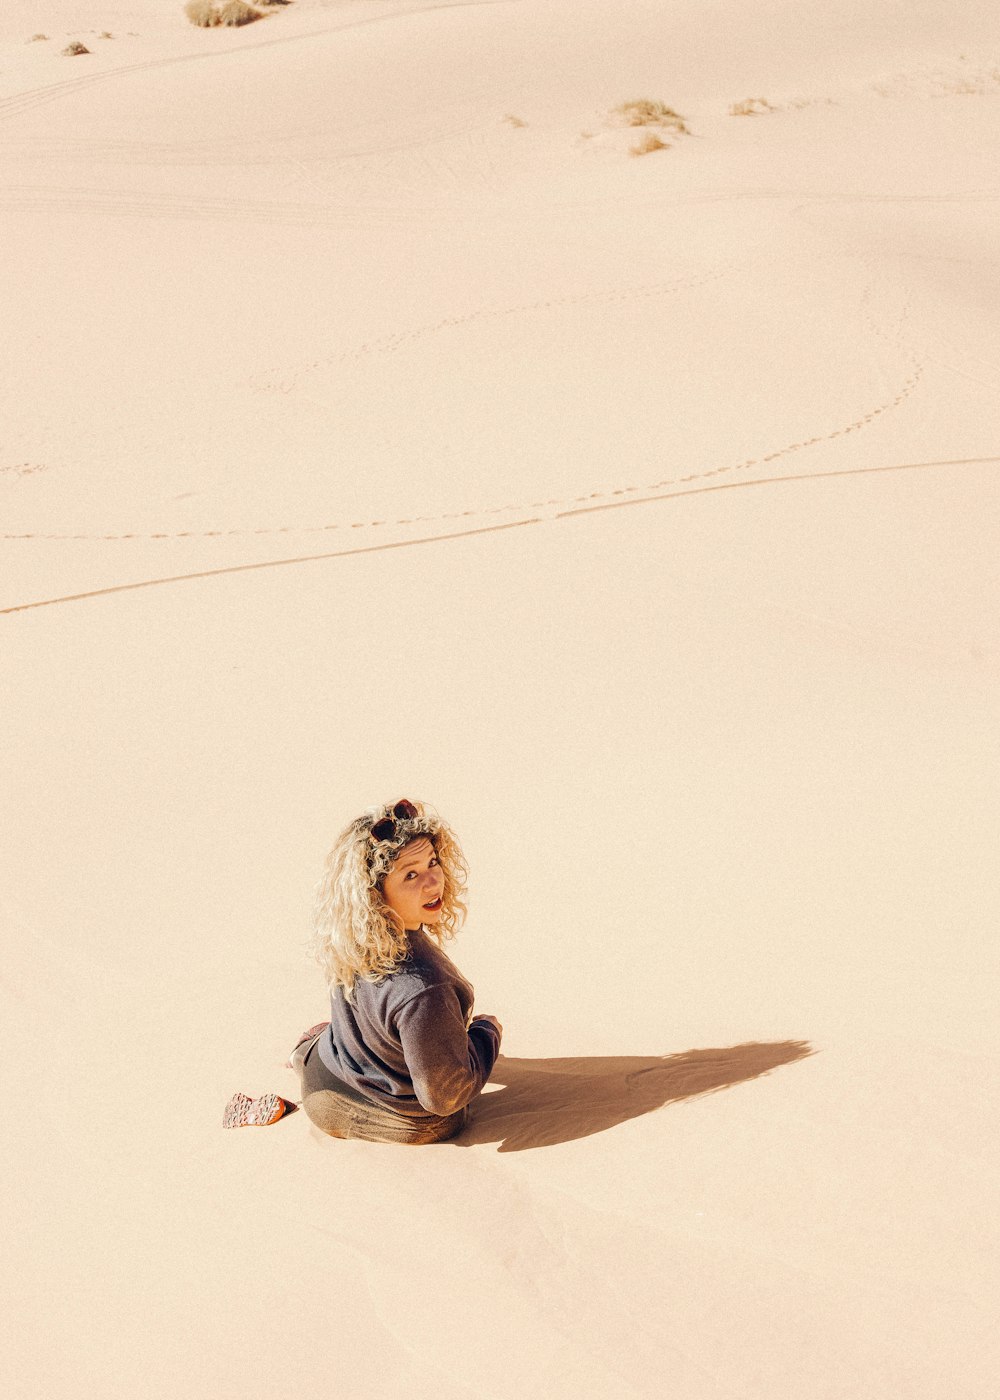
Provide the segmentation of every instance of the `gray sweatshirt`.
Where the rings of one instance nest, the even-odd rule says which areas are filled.
[[[355,981],[352,1005],[346,1001],[341,986],[334,989],[331,999],[331,1025],[317,1043],[316,1052],[331,1073],[370,1099],[408,1117],[447,1116],[460,1110],[482,1091],[499,1053],[500,1035],[490,1022],[472,1016],[475,990],[423,929],[409,932],[409,953],[402,965],[380,982]]]

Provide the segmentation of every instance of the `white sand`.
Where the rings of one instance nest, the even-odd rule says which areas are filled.
[[[244,30],[195,30],[171,0],[6,0],[0,19],[0,213],[4,264],[0,492],[3,505],[4,969],[0,1022],[6,1083],[2,1392],[16,1400],[563,1397],[712,1400],[992,1400],[996,1393],[998,647],[1000,14],[986,0],[765,0],[552,0],[441,6],[299,0]],[[312,884],[336,829],[362,806],[406,794],[433,801],[461,833],[473,870],[471,919],[454,955],[506,1028],[503,1060],[466,1140],[418,1151],[320,1139],[300,1112],[266,1132],[222,1132],[221,1109],[232,1090],[296,1092],[283,1061],[298,1032],[325,1011],[319,976],[304,955]],[[640,96],[676,107],[692,134],[640,160],[607,112]],[[754,96],[778,110],[733,118],[729,105]]]

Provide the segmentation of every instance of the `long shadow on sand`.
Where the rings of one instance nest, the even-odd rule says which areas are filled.
[[[725,1048],[698,1049],[662,1057],[625,1056],[552,1059],[521,1059],[499,1056],[490,1081],[505,1086],[480,1097],[472,1121],[452,1142],[461,1147],[498,1141],[500,1153],[549,1146],[589,1136],[672,1103],[729,1088],[811,1055],[813,1050],[807,1041],[751,1042]]]

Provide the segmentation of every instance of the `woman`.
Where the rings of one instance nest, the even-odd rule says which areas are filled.
[[[289,1061],[300,1077],[303,1109],[315,1125],[333,1137],[417,1144],[445,1140],[460,1131],[492,1070],[500,1048],[502,1028],[495,1016],[473,1015],[473,989],[440,947],[454,935],[464,919],[467,867],[454,833],[429,807],[406,800],[369,811],[349,824],[331,850],[318,890],[313,950],[331,990],[331,1020],[303,1034]]]

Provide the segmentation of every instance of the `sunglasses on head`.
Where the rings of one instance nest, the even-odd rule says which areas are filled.
[[[410,801],[403,799],[395,804],[388,815],[374,823],[370,830],[370,837],[378,842],[391,840],[396,836],[398,822],[416,819],[419,814],[415,805]]]

